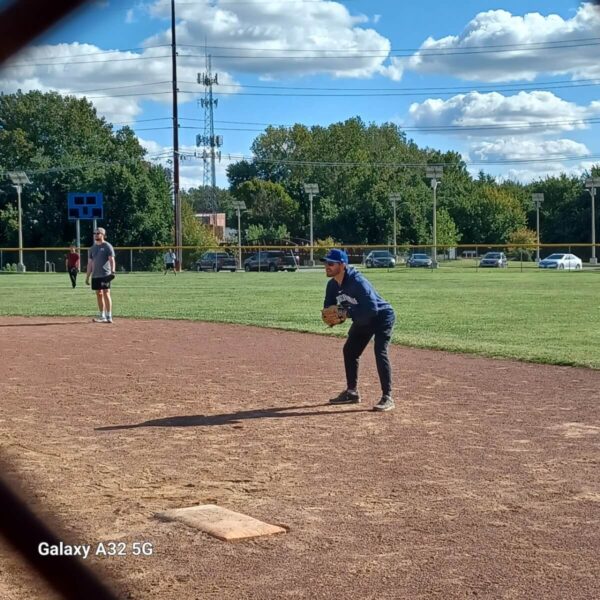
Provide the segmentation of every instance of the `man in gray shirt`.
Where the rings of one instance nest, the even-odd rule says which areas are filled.
[[[114,249],[112,245],[104,240],[106,233],[104,228],[99,227],[94,230],[94,245],[88,250],[88,259],[85,285],[89,285],[91,276],[91,283],[92,289],[96,292],[99,311],[98,317],[94,318],[94,322],[99,323],[112,323],[112,301],[110,293],[111,282],[115,275],[116,266]]]

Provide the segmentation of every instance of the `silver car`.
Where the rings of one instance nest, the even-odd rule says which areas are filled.
[[[396,261],[392,253],[386,250],[381,251],[372,251],[367,255],[365,260],[365,264],[367,268],[373,268],[377,267],[388,268],[392,268],[396,266]]]
[[[412,255],[407,259],[406,264],[409,267],[422,267],[427,268],[432,266],[432,260],[429,255],[422,253],[421,254],[417,253]]]
[[[547,269],[568,270],[582,270],[582,260],[573,254],[565,253],[554,253],[542,260],[538,264],[539,268]]]
[[[502,252],[487,252],[482,258],[479,264],[480,267],[487,267],[506,268],[508,265],[508,261],[506,255]]]

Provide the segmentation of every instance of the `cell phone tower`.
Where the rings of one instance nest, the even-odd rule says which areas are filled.
[[[204,86],[205,94],[200,103],[204,111],[204,135],[196,135],[196,146],[202,149],[201,155],[203,160],[203,185],[204,191],[208,196],[208,204],[211,208],[213,215],[213,232],[216,232],[217,197],[216,192],[216,160],[221,160],[221,153],[220,148],[223,143],[223,137],[214,133],[214,108],[218,108],[218,99],[213,99],[213,86],[218,84],[218,74],[212,74],[211,55],[206,54],[206,73],[198,73],[198,83]]]

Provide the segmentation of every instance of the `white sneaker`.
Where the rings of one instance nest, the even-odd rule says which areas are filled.
[[[111,316],[110,317],[106,317],[105,321],[103,322],[109,323],[113,323],[113,320]]]
[[[93,319],[94,324],[95,323],[104,323],[108,322],[107,318],[105,317],[97,317]]]

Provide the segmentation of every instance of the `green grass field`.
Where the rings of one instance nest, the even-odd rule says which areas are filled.
[[[383,296],[394,305],[398,318],[393,341],[398,344],[521,359],[529,361],[600,368],[600,272],[541,272],[536,269],[468,270],[441,268],[436,271],[398,268],[390,270],[369,270],[365,273]],[[115,321],[123,317],[181,319],[236,323],[332,335],[345,335],[347,324],[329,331],[321,322],[320,315],[326,278],[320,269],[292,273],[182,273],[176,277],[159,273],[139,273],[119,275],[113,287]],[[72,290],[66,274],[0,274],[0,315],[43,316],[93,316],[96,307],[95,298],[80,275],[78,289]]]

